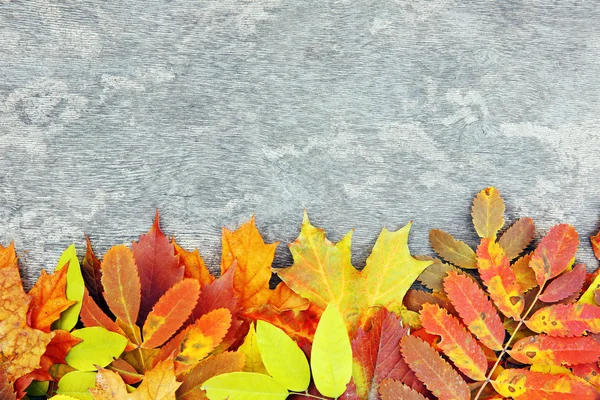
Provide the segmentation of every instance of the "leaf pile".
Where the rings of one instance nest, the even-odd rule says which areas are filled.
[[[437,228],[430,232],[430,244],[440,258],[411,255],[408,246],[409,224],[393,233],[383,228],[362,271],[351,265],[351,232],[336,244],[329,241],[323,230],[312,225],[305,213],[299,236],[289,247],[294,261],[290,267],[271,270],[277,243],[265,243],[252,219],[234,231],[223,228],[220,277],[213,277],[197,250],[188,251],[161,232],[158,213],[150,230],[129,246],[117,244],[100,257],[93,252],[89,238],[84,258],[80,262],[72,245],[65,251],[52,275],[44,272],[28,294],[23,290],[14,246],[0,247],[0,398],[5,399],[112,400],[223,399],[502,399],[600,399],[600,272],[587,273],[585,265],[575,263],[580,238],[573,227],[564,223],[553,227],[534,245],[536,230],[532,219],[521,218],[505,229],[504,202],[496,188],[488,187],[476,195],[472,209],[473,226],[480,240],[474,247]],[[600,257],[600,234],[591,238],[596,255]],[[282,280],[273,290],[268,286],[274,273]]]

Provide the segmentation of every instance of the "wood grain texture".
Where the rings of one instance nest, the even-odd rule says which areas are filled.
[[[29,288],[43,268],[53,269],[62,250],[74,242],[83,256],[87,232],[100,256],[113,244],[129,243],[150,227],[156,207],[162,212],[162,228],[185,248],[198,247],[213,271],[219,269],[221,224],[233,229],[256,213],[256,223],[268,242],[283,241],[276,253],[276,266],[292,264],[286,246],[298,233],[305,207],[315,225],[325,227],[334,241],[354,227],[354,264],[362,266],[382,226],[395,230],[414,219],[410,245],[414,253],[431,253],[427,237],[430,228],[441,228],[474,245],[476,237],[469,216],[471,198],[487,185],[497,186],[507,204],[507,223],[526,215],[535,219],[539,235],[558,222],[574,223],[583,238],[597,231],[600,202],[597,169],[600,159],[600,3],[569,0],[553,3],[541,0],[490,2],[428,1],[308,0],[300,3],[277,0],[133,0],[126,2],[0,1],[0,243],[14,239]],[[578,258],[595,267],[590,244],[584,240]]]

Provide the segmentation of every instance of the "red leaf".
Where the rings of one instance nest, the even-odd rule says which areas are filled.
[[[110,318],[101,310],[91,297],[85,288],[82,304],[82,308],[79,316],[85,327],[101,326],[112,332],[118,333],[125,336],[124,331]]]
[[[141,326],[152,308],[162,295],[172,286],[183,279],[184,273],[184,267],[180,266],[178,256],[175,255],[174,245],[169,240],[160,229],[158,210],[153,225],[147,234],[140,236],[139,242],[132,242],[132,249],[136,264],[138,268],[141,286],[141,302],[139,314],[137,320]]]
[[[598,233],[590,238],[595,256],[596,256],[596,258],[600,260],[600,232],[598,232]]]
[[[407,386],[401,382],[391,379],[387,379],[383,381],[379,388],[379,392],[382,400],[395,400],[399,399],[406,400],[426,400],[426,398],[420,393]]]
[[[103,309],[107,306],[102,295],[104,291],[101,280],[101,261],[96,256],[93,251],[89,237],[86,235],[86,253],[81,264],[81,270],[85,283],[90,295],[99,306]]]
[[[509,353],[514,359],[525,364],[573,365],[597,361],[600,357],[600,343],[589,337],[553,337],[542,334],[524,338],[515,343],[512,349]]]
[[[131,385],[140,382],[144,377],[144,375],[139,374],[134,367],[122,359],[116,359],[106,368],[119,374],[125,383]]]
[[[556,302],[564,299],[576,293],[582,289],[586,276],[586,266],[583,264],[576,264],[572,270],[567,272],[553,280],[539,297],[539,300],[549,303],[550,302]]]
[[[551,336],[567,337],[576,336],[581,336],[587,332],[594,333],[600,333],[600,307],[593,305],[577,303],[571,304],[558,304],[542,308],[533,314],[525,323],[528,328],[535,332],[541,333],[545,333]]]
[[[579,242],[578,235],[575,229],[571,225],[565,224],[560,224],[551,228],[547,235],[544,237],[534,252],[529,265],[535,272],[537,281],[541,285],[565,271],[572,262],[575,256]]]

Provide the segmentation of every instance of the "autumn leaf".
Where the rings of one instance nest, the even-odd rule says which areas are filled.
[[[576,336],[581,336],[587,332],[592,333],[600,333],[600,307],[587,304],[575,303],[573,304],[558,304],[545,307],[535,312],[525,323],[528,328],[537,333],[545,333],[551,336],[567,337]]]
[[[56,364],[66,364],[65,358],[71,349],[76,345],[82,341],[82,340],[72,335],[70,332],[62,330],[55,330],[53,333],[53,337],[49,344],[47,345],[46,350],[40,359],[40,367],[21,378],[30,378],[39,381],[47,381],[54,380],[50,372],[51,368]]]
[[[513,318],[519,320],[524,307],[524,303],[519,284],[516,279],[515,272],[510,268],[508,259],[504,253],[503,249],[496,243],[486,238],[483,238],[480,245],[477,250],[477,263],[481,279],[487,287],[490,296],[500,311],[505,315]]]
[[[501,321],[496,311],[486,295],[480,287],[471,277],[459,274],[454,271],[450,271],[444,281],[444,288],[454,307],[468,328],[484,345],[493,350],[502,350],[505,336],[505,331]]]
[[[399,399],[406,400],[427,400],[422,394],[408,386],[399,381],[394,380],[388,378],[382,382],[379,388],[379,393],[382,400],[395,400]]]
[[[407,242],[410,224],[395,232],[390,232],[384,229],[378,238],[363,270],[359,272],[352,266],[350,253],[351,233],[347,234],[341,241],[335,244],[326,239],[324,231],[311,225],[305,213],[300,236],[289,246],[295,263],[289,268],[278,269],[277,273],[289,287],[321,309],[325,309],[328,304],[334,304],[341,312],[350,332],[355,332],[361,318],[367,317],[366,310],[375,306],[383,306],[395,312],[400,312],[402,298],[413,282],[432,261],[418,261],[410,255]]]
[[[179,262],[179,257],[175,255],[174,245],[169,240],[162,232],[159,225],[159,215],[157,210],[153,225],[147,233],[140,236],[139,242],[132,242],[132,252],[139,275],[139,279],[141,286],[141,301],[137,318],[137,322],[142,325],[152,308],[163,294],[172,286],[183,279],[184,273],[184,269]]]
[[[571,368],[574,375],[575,375],[583,379],[593,385],[597,390],[600,389],[600,367],[597,362],[576,365]]]
[[[533,251],[519,258],[513,263],[511,267],[514,272],[521,293],[526,293],[533,288],[538,286],[534,270],[528,265],[533,255]]]
[[[80,318],[85,327],[101,326],[112,332],[118,333],[125,336],[124,331],[109,317],[101,310],[86,290],[83,297]]]
[[[179,257],[179,263],[184,269],[184,278],[190,278],[195,279],[199,282],[201,287],[203,287],[213,282],[215,278],[210,272],[206,266],[200,254],[197,249],[192,252],[186,250],[181,247],[173,240],[173,243],[175,251],[175,255]]]
[[[475,252],[465,243],[456,239],[450,234],[438,229],[432,229],[429,234],[429,238],[431,246],[435,252],[441,256],[445,260],[457,266],[468,269],[473,269],[477,268],[477,260]]]
[[[108,369],[119,374],[119,375],[123,380],[126,384],[134,384],[140,382],[144,377],[144,375],[138,373],[129,363],[124,360],[119,358],[110,363],[107,367]]]
[[[538,246],[535,250],[529,264],[534,271],[538,282],[541,285],[545,284],[548,280],[558,276],[572,264],[579,244],[578,235],[574,228],[567,224],[560,224],[551,228],[547,235],[543,238]]]
[[[102,294],[104,290],[102,285],[101,278],[102,274],[101,267],[101,261],[96,256],[92,249],[90,240],[88,236],[86,236],[86,253],[81,264],[81,270],[84,281],[89,294],[102,309],[106,307]]]
[[[600,260],[600,232],[599,232],[595,235],[590,237],[590,240],[593,248],[594,254],[596,257],[596,258]]]
[[[173,285],[158,301],[146,319],[142,332],[144,340],[142,344],[143,348],[153,348],[158,347],[165,343],[183,324],[188,318],[195,307],[200,293],[200,284],[196,279],[187,278]]]
[[[95,377],[95,386],[89,389],[93,399],[96,400],[127,400],[131,399],[124,382],[121,377],[117,373],[101,367]]]
[[[72,244],[63,252],[56,267],[57,271],[64,267],[68,267],[67,275],[66,296],[69,301],[76,302],[64,311],[63,311],[59,320],[55,322],[54,327],[57,329],[61,329],[69,331],[74,328],[78,320],[81,307],[81,301],[84,293],[85,285],[79,261],[77,257],[75,246]]]
[[[30,312],[30,326],[45,332],[50,332],[52,323],[60,318],[60,314],[70,306],[77,302],[66,299],[67,269],[63,268],[54,272],[53,274],[49,275],[42,269],[41,275],[29,293],[31,297]]]
[[[498,243],[504,250],[505,254],[510,261],[518,257],[523,251],[530,244],[533,239],[535,231],[535,226],[533,220],[530,218],[526,217],[518,220],[505,231],[499,239]]]
[[[96,372],[90,372],[72,371],[67,373],[58,381],[58,385],[55,392],[62,396],[67,396],[81,400],[88,400],[92,398],[92,394],[88,391],[95,386]]]
[[[250,324],[249,330],[242,344],[237,351],[244,355],[245,359],[245,363],[243,369],[244,372],[254,372],[268,374],[263,363],[258,346],[254,322]]]
[[[539,296],[539,300],[547,303],[560,301],[577,293],[582,289],[586,276],[586,266],[583,264],[576,264],[572,270],[568,271],[554,279],[547,286],[543,293]]]
[[[401,352],[406,362],[428,389],[440,400],[470,400],[470,390],[466,383],[460,376],[447,362],[442,359],[438,353],[425,342],[419,338],[412,336],[404,336],[401,342]]]
[[[417,279],[419,282],[429,289],[435,292],[441,292],[444,290],[443,285],[443,280],[447,275],[449,271],[456,271],[457,269],[453,266],[449,264],[444,263],[437,259],[434,259],[432,264],[429,266],[421,273]]]
[[[512,350],[508,352],[511,357],[520,362],[526,364],[575,365],[597,361],[600,357],[600,343],[589,337],[553,337],[542,334],[524,338],[514,344]]]
[[[549,374],[530,371],[523,369],[504,369],[492,383],[497,392],[504,396],[516,399],[534,399],[565,400],[600,399],[600,392],[596,391],[593,387],[584,381],[571,375],[563,374]]]
[[[401,382],[418,391],[423,391],[423,386],[405,362],[400,352],[400,341],[408,332],[408,328],[402,326],[400,319],[390,312],[384,309],[380,309],[371,320],[371,328],[366,331],[360,328],[352,341],[353,371],[352,375],[356,387],[356,391],[361,398],[376,398],[378,391],[381,392],[380,385],[384,380],[392,379]]]
[[[285,400],[289,393],[288,390],[280,383],[270,376],[262,374],[245,372],[233,372],[215,376],[209,379],[202,385],[202,389],[206,391],[210,400]]]
[[[71,334],[75,337],[82,340],[82,342],[74,346],[66,356],[65,361],[71,366],[81,371],[95,371],[97,366],[104,367],[108,365],[114,358],[118,358],[124,350],[127,344],[127,338],[114,332],[111,332],[102,327],[93,327],[76,330]]]
[[[206,399],[206,392],[201,389],[202,384],[214,376],[234,372],[241,372],[244,367],[244,355],[239,352],[224,352],[208,358],[200,363],[191,371],[183,376],[183,381],[181,385],[177,390],[176,394],[178,400],[195,400]]]
[[[459,370],[472,379],[481,381],[486,379],[487,361],[484,353],[470,333],[469,334],[455,317],[451,316],[443,309],[436,305],[428,304],[424,304],[421,311],[421,321],[423,326],[429,333],[438,335],[442,338],[438,344],[439,348],[450,358]]]
[[[262,307],[250,310],[244,313],[245,317],[256,320],[262,320],[270,323],[282,329],[291,337],[297,341],[304,340],[312,342],[318,321],[322,313],[321,309],[311,303],[308,309],[303,311],[290,310],[282,311],[268,303]]]
[[[488,187],[477,194],[473,202],[472,213],[473,223],[479,237],[489,239],[495,241],[497,232],[504,226],[504,219],[503,215],[505,210],[505,205],[498,191],[495,187]]]
[[[7,373],[4,368],[0,364],[0,398],[7,400],[17,400],[16,394],[14,390],[13,385],[9,380]]]

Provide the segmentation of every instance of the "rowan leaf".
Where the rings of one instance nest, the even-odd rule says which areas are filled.
[[[215,278],[210,272],[206,266],[200,254],[197,249],[192,252],[186,250],[181,247],[173,240],[173,243],[175,251],[175,255],[179,257],[179,263],[184,269],[184,278],[191,278],[195,279],[199,282],[201,287],[203,287],[213,282]]]
[[[388,378],[389,379],[384,380],[379,387],[379,393],[381,397],[381,400],[395,400],[399,399],[406,400],[427,400],[424,396],[410,387],[404,384],[400,381],[393,380]]]
[[[31,301],[29,309],[30,321],[30,326],[45,332],[50,332],[52,323],[59,319],[62,312],[75,303],[75,301],[71,301],[66,298],[67,269],[59,269],[49,276],[43,269],[41,275],[29,293],[31,297]]]
[[[600,367],[597,362],[592,363],[575,365],[571,368],[574,375],[578,376],[588,382],[596,388],[597,390],[600,389]]]
[[[289,395],[288,390],[280,383],[273,378],[267,375],[257,373],[241,372],[233,372],[215,376],[209,379],[202,385],[202,389],[206,391],[209,399],[214,400],[283,400]]]
[[[508,259],[504,253],[503,249],[496,243],[487,238],[483,238],[480,245],[477,250],[477,264],[481,279],[487,287],[490,296],[500,311],[507,316],[519,320],[524,307],[524,300],[514,270],[510,268]]]
[[[195,307],[200,293],[200,284],[196,279],[187,278],[173,285],[158,301],[146,319],[142,330],[143,340],[142,347],[147,348],[155,348],[160,346],[166,342],[183,324],[188,318]]]
[[[95,387],[96,372],[89,372],[73,371],[64,375],[58,382],[58,386],[56,393],[76,398],[82,400],[92,400],[93,398],[88,389]]]
[[[586,289],[577,302],[584,304],[598,305],[600,304],[596,301],[598,289],[600,288],[600,273],[596,274],[596,272],[594,278],[590,284]],[[599,270],[596,271],[600,271],[600,268]]]
[[[379,390],[381,392],[380,385],[383,381],[392,379],[401,382],[418,391],[423,391],[423,385],[416,377],[414,373],[405,362],[400,352],[400,342],[403,337],[408,334],[408,328],[402,326],[401,320],[392,313],[384,309],[380,309],[371,320],[371,328],[365,331],[361,327],[352,341],[353,365],[353,378],[357,394],[361,398],[376,398]]]
[[[256,324],[256,332],[257,342],[264,366],[270,375],[290,391],[303,391],[307,389],[310,382],[310,370],[308,362],[304,353],[292,339],[282,330],[267,322],[258,320]]]
[[[543,238],[538,246],[535,250],[529,264],[535,273],[536,279],[541,286],[549,280],[559,275],[567,269],[573,263],[579,242],[578,235],[575,229],[571,225],[565,224],[560,224],[551,228],[547,235]]]
[[[172,286],[183,279],[184,273],[184,269],[179,262],[179,257],[175,255],[174,245],[169,240],[162,232],[159,225],[159,215],[157,210],[153,225],[147,233],[140,236],[139,242],[132,242],[132,251],[139,274],[139,279],[141,286],[141,301],[137,317],[137,321],[141,327],[152,308],[164,293]]]
[[[338,397],[346,390],[346,386],[351,379],[352,371],[352,349],[344,321],[340,313],[334,304],[327,306],[318,324],[315,334],[311,352],[311,368],[314,382],[317,388],[322,395],[330,397]]]
[[[488,187],[477,194],[473,201],[472,212],[473,223],[477,233],[482,238],[488,238],[495,241],[497,233],[504,225],[504,217],[505,205],[498,191],[495,187]]]
[[[81,266],[82,275],[90,296],[99,304],[105,306],[102,294],[104,290],[102,285],[101,278],[102,273],[101,270],[101,261],[96,256],[92,249],[90,240],[88,236],[86,236],[86,253],[82,261]]]
[[[561,400],[600,399],[600,394],[591,385],[571,375],[563,374],[549,374],[530,371],[523,369],[504,369],[496,379],[491,382],[494,387],[501,395],[515,399],[538,399]]]
[[[85,327],[101,326],[112,332],[118,333],[125,336],[124,331],[109,317],[104,313],[91,297],[86,290],[82,302],[82,309],[80,314],[80,318]]]
[[[449,264],[444,263],[437,259],[435,259],[432,264],[428,267],[421,273],[417,279],[419,282],[429,289],[435,292],[443,292],[443,280],[447,275],[449,271],[456,271],[457,269],[453,266]]]
[[[586,266],[583,264],[578,264],[573,267],[573,269],[564,273],[553,280],[549,283],[543,293],[539,296],[539,300],[547,303],[560,301],[577,293],[582,289],[586,276]]]
[[[81,307],[81,301],[84,293],[85,285],[76,251],[74,244],[72,244],[62,254],[55,270],[59,270],[68,265],[67,277],[66,294],[67,299],[75,303],[62,312],[61,316],[55,324],[55,328],[69,331],[74,328],[78,320]]]
[[[444,288],[454,307],[470,331],[480,340],[482,344],[493,350],[499,351],[502,350],[505,336],[505,330],[497,312],[483,290],[480,287],[472,278],[466,275],[459,274],[454,271],[450,271],[444,281]]]
[[[144,377],[144,375],[140,374],[136,371],[134,367],[124,360],[119,358],[110,363],[107,369],[112,371],[118,373],[125,383],[131,385],[140,382]]]
[[[434,251],[438,254],[445,260],[457,266],[468,269],[473,269],[477,268],[477,260],[475,252],[465,243],[459,240],[457,240],[450,234],[438,229],[431,229],[429,235],[430,244]]]
[[[91,327],[74,331],[72,335],[77,338],[84,340],[73,347],[65,359],[68,365],[80,371],[96,371],[98,366],[104,367],[111,363],[114,358],[118,358],[124,350],[127,344],[127,338],[114,332],[111,332],[102,327]]]
[[[473,380],[481,381],[486,379],[487,361],[483,351],[471,334],[466,331],[466,330],[455,317],[449,315],[446,310],[436,305],[428,304],[424,304],[421,311],[421,321],[423,326],[429,333],[438,335],[442,338],[438,344],[439,348],[450,358],[458,369]]]
[[[125,322],[133,332],[139,312],[141,299],[141,285],[137,267],[132,253],[125,245],[118,245],[111,248],[105,255],[101,265],[102,271],[102,282],[104,289],[104,297],[113,314],[119,319]],[[139,345],[142,339],[136,336],[132,342]]]
[[[535,312],[525,323],[528,328],[537,333],[545,333],[551,336],[567,337],[580,336],[587,332],[592,333],[600,333],[600,307],[593,305],[578,303],[570,304],[557,304],[545,307]]]
[[[439,353],[421,339],[414,336],[404,336],[401,342],[401,352],[406,362],[428,389],[440,400],[449,400],[453,399],[466,400],[470,400],[470,390],[466,383],[454,369],[445,361],[440,357]]]
[[[7,248],[0,246],[0,369],[4,370],[10,386],[19,378],[39,367],[41,358],[54,334],[34,329],[27,325],[27,313],[31,299],[25,292],[22,285],[18,267],[17,258],[12,242]]]
[[[600,260],[600,232],[599,232],[595,235],[590,237],[590,239],[593,249],[594,254],[596,257],[596,258]]]
[[[244,355],[239,352],[224,352],[208,358],[204,360],[195,367],[189,373],[184,375],[182,385],[177,389],[176,396],[178,400],[193,400],[206,399],[206,392],[201,388],[202,384],[212,377],[232,372],[241,372],[244,367]]]
[[[526,364],[573,365],[598,361],[600,357],[600,343],[589,337],[553,337],[542,334],[524,338],[515,343],[512,349],[508,352],[511,357],[520,362]]]
[[[249,330],[242,344],[237,351],[244,355],[245,359],[245,363],[243,369],[244,372],[254,372],[267,374],[267,371],[263,363],[257,341],[254,321],[250,325]]]
[[[519,219],[508,228],[501,236],[498,240],[498,244],[503,248],[507,257],[511,260],[516,258],[529,246],[533,239],[535,232],[535,225],[532,219],[527,217]]]
[[[519,258],[515,261],[511,267],[513,270],[521,293],[525,293],[534,288],[538,286],[534,270],[528,265],[533,255],[533,251]]]

